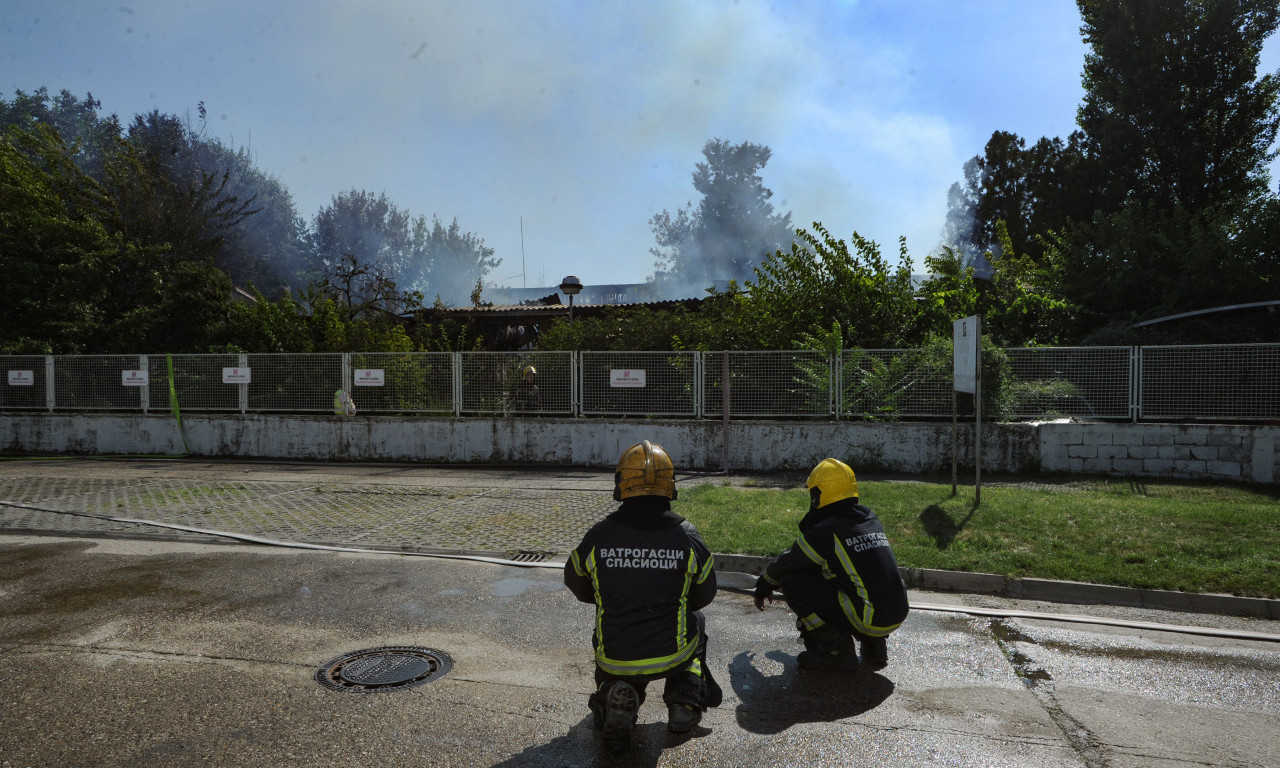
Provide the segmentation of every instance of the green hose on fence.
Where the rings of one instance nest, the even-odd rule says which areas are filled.
[[[166,357],[168,377],[170,409],[176,421],[179,433],[184,449],[182,456],[186,457],[191,455],[181,416],[176,391],[173,370],[172,355],[167,353]],[[64,455],[52,455],[48,456],[6,456],[0,457],[0,461],[59,460],[83,458],[78,456]],[[160,454],[100,454],[92,457],[98,459],[108,459],[121,458],[125,459],[144,458],[174,458],[170,455]]]
[[[166,354],[170,405],[171,412],[176,420],[178,431],[184,447],[184,456],[190,455],[190,450],[185,433],[179,408],[173,369],[172,354]]]

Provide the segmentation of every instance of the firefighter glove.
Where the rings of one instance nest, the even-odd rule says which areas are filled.
[[[769,582],[763,574],[757,580],[754,591],[754,598],[756,607],[760,610],[764,610],[764,605],[766,601],[772,602],[774,589],[774,585]]]

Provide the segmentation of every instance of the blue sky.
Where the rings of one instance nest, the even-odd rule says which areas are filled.
[[[283,181],[308,220],[339,191],[354,188],[386,193],[402,210],[452,221],[483,238],[504,262],[489,276],[494,285],[553,285],[570,273],[589,283],[637,282],[653,272],[651,215],[697,200],[690,178],[708,138],[766,144],[773,155],[762,176],[777,208],[803,227],[816,220],[843,239],[856,230],[894,255],[904,234],[917,271],[942,230],[948,188],[995,130],[1010,130],[1032,141],[1073,131],[1084,51],[1074,0],[956,0],[805,2],[742,0],[591,2],[244,0],[122,0],[106,3],[60,0],[7,0],[0,9],[0,93],[40,88],[92,94],[123,120],[152,109],[193,117],[200,100],[208,109],[208,134],[251,150],[258,166]],[[1269,48],[1263,69],[1280,65]]]

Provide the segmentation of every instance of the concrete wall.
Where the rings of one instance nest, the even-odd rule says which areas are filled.
[[[1052,472],[1113,474],[1128,476],[1199,478],[1268,483],[1277,482],[1277,445],[1280,440],[1280,428],[1220,425],[1118,424],[1045,424],[1040,429],[1040,468]]]
[[[721,421],[655,420],[420,418],[221,414],[183,417],[188,447],[193,456],[356,461],[417,461],[435,463],[506,463],[612,467],[625,447],[646,438],[667,447],[683,470],[723,470],[728,440],[728,467],[734,471],[807,470],[825,456],[837,456],[856,464],[861,472],[949,473],[951,466],[951,424],[784,421],[738,421],[726,427]],[[998,473],[1034,472],[1104,474],[1132,477],[1198,478],[1273,484],[1280,475],[1280,427],[1259,426],[1144,424],[1015,423],[984,426],[983,471]],[[182,455],[185,449],[175,421],[168,415],[112,414],[0,414],[0,451],[11,454],[133,454]],[[974,463],[972,425],[959,428],[959,466],[970,473]]]

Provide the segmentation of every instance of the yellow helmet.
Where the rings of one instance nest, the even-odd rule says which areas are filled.
[[[834,458],[826,458],[812,470],[807,480],[807,486],[810,490],[811,499],[813,507],[820,508],[837,501],[849,498],[858,499],[857,481],[854,471],[846,464]]]
[[[628,448],[621,457],[616,467],[615,478],[614,498],[619,501],[640,495],[659,495],[674,500],[677,496],[674,477],[674,465],[669,455],[661,446],[645,440]]]

